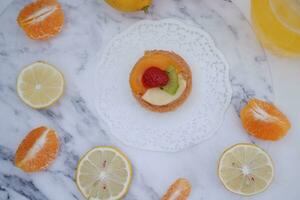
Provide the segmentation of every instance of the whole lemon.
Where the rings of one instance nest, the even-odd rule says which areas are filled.
[[[120,11],[127,12],[131,12],[143,10],[146,12],[151,5],[152,4],[152,0],[105,0],[109,5],[116,9]]]

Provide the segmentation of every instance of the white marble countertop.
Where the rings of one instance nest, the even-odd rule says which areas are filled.
[[[268,150],[275,163],[275,180],[268,190],[261,194],[249,198],[244,198],[228,192],[221,184],[216,174],[217,161],[224,148],[236,143],[249,141],[249,137],[243,129],[233,106],[227,111],[223,124],[216,136],[201,144],[178,153],[162,153],[138,150],[124,145],[114,140],[102,130],[102,126],[95,116],[91,99],[91,93],[86,87],[94,81],[90,79],[90,74],[85,72],[85,68],[93,64],[89,57],[90,53],[83,53],[76,48],[78,38],[73,38],[72,44],[68,43],[63,45],[75,45],[73,52],[82,63],[78,64],[71,60],[64,60],[63,56],[58,57],[55,48],[47,42],[40,46],[35,42],[28,40],[21,44],[11,36],[5,40],[5,44],[10,42],[0,54],[0,120],[0,200],[66,200],[83,199],[76,187],[73,180],[74,172],[79,156],[92,147],[98,145],[114,144],[128,154],[134,166],[134,181],[125,200],[158,200],[172,182],[179,177],[186,177],[192,182],[193,190],[189,200],[211,200],[222,199],[226,200],[245,199],[261,200],[278,199],[295,200],[300,199],[299,185],[300,175],[299,171],[300,167],[300,148],[299,144],[300,136],[297,131],[300,127],[298,121],[300,117],[300,94],[298,89],[300,69],[300,61],[280,58],[267,54],[273,77],[276,104],[289,116],[293,127],[289,133],[283,140],[273,143],[258,141],[259,145]],[[68,74],[67,81],[67,93],[59,103],[49,110],[41,111],[34,111],[21,103],[16,94],[14,85],[17,73],[21,68],[18,63],[28,64],[36,59],[52,60],[57,65],[69,65],[69,68],[64,68],[64,73]],[[59,132],[63,144],[59,157],[49,169],[42,173],[26,174],[14,167],[13,162],[14,152],[27,131],[41,124],[46,124],[56,128]],[[114,15],[107,17],[104,13],[97,16],[101,26],[93,26],[82,24],[82,27],[88,30],[89,35],[85,35],[84,31],[77,32],[85,40],[90,42],[88,36],[93,36],[93,30],[105,32],[103,24],[110,23],[119,23],[119,18],[115,18]],[[91,48],[95,49],[119,30],[106,33],[101,39],[95,39]],[[249,0],[234,0],[248,18],[249,16]],[[18,28],[16,24],[11,24],[7,31],[16,32],[13,30]],[[83,85],[71,81],[75,76],[77,80],[85,80]],[[0,1],[0,9],[4,7],[10,1]],[[25,1],[16,1],[15,6],[22,7]],[[14,17],[17,13],[11,13],[8,18]],[[54,43],[58,44],[62,42],[57,38]],[[21,37],[23,33],[20,31],[16,34]],[[67,25],[72,25],[73,21],[71,19]],[[0,41],[4,40],[4,36],[0,35]],[[129,24],[122,24],[123,29]],[[0,32],[4,31],[0,25]],[[31,48],[25,47],[30,44]],[[82,13],[83,16],[89,13]],[[12,58],[23,61],[17,61]]]

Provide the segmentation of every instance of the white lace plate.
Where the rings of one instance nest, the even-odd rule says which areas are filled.
[[[102,55],[96,76],[96,89],[97,93],[96,106],[101,117],[107,124],[109,128],[109,132],[124,143],[137,148],[158,151],[175,152],[199,143],[213,135],[222,123],[224,114],[230,102],[232,94],[229,78],[229,67],[224,57],[216,47],[210,35],[198,28],[188,26],[176,20],[167,19],[159,21],[141,21],[134,25],[126,31],[116,37],[108,46]],[[143,56],[145,50],[156,50],[162,50],[173,51],[182,56],[191,67],[193,79],[193,86],[192,91],[186,102],[175,111],[166,113],[157,113],[149,111],[144,108],[136,101],[131,92],[129,81],[129,75],[132,68],[139,58]]]

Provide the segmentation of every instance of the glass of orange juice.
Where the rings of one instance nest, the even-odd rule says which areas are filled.
[[[279,55],[286,56],[300,57],[300,0],[251,0],[251,12],[252,22],[256,33],[265,48],[269,49],[272,52]]]

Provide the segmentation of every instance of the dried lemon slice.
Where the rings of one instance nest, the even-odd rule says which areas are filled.
[[[54,103],[62,96],[64,89],[64,79],[62,73],[58,71],[55,67],[47,63],[40,61],[36,61],[38,62],[33,63],[26,67],[22,70],[18,77],[17,84],[17,90],[18,94],[23,101],[28,105],[33,108],[40,109],[48,107]]]
[[[132,175],[132,167],[130,162],[126,156],[120,151],[112,147],[96,147],[88,152],[79,162],[76,173],[76,183],[80,191],[85,198],[91,200],[114,200],[121,199],[127,192],[131,183]]]
[[[238,144],[231,147],[225,151],[221,157],[219,162],[218,173],[220,179],[226,188],[232,192],[242,195],[250,196],[264,191],[268,187],[272,181],[274,174],[274,170],[273,163],[269,155],[263,150],[257,146],[252,144]]]

